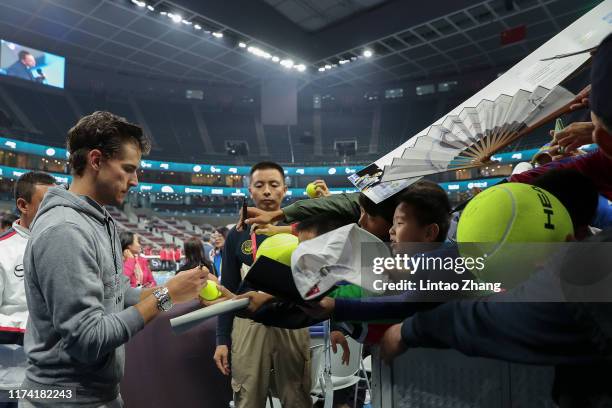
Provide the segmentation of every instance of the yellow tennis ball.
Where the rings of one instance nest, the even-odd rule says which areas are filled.
[[[306,188],[306,192],[309,197],[312,198],[316,198],[317,196],[316,185],[313,183],[309,183]]]
[[[214,281],[208,280],[205,286],[203,286],[200,292],[200,297],[206,300],[210,301],[215,300],[223,295]]]
[[[464,257],[485,257],[484,269],[471,269],[474,275],[482,280],[501,283],[508,288],[524,280],[543,262],[548,258],[555,249],[553,245],[518,245],[518,243],[549,243],[566,241],[567,236],[573,234],[572,220],[566,209],[558,199],[548,192],[536,186],[518,183],[505,183],[485,190],[470,201],[461,215],[457,229],[457,238],[460,254]]]
[[[292,234],[284,233],[280,233],[266,238],[257,249],[256,258],[260,256],[265,256],[276,261],[283,263],[284,265],[291,266],[291,255],[298,245],[298,238]]]

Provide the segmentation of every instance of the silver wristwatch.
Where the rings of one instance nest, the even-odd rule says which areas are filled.
[[[169,294],[167,287],[163,287],[156,289],[153,293],[157,300],[157,306],[160,311],[167,311],[171,309],[173,305],[172,301]]]

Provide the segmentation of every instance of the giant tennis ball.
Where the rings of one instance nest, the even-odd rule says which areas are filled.
[[[572,220],[566,209],[556,197],[539,187],[518,183],[505,183],[485,190],[470,201],[461,215],[457,229],[457,238],[460,254],[464,257],[483,257],[484,268],[471,268],[471,272],[478,278],[490,282],[501,282],[504,287],[508,288],[524,280],[535,270],[544,263],[557,248],[552,243],[565,242],[568,235],[573,234]]]
[[[206,300],[211,301],[215,300],[221,296],[223,295],[214,281],[208,280],[206,285],[202,287],[202,288],[200,292],[200,297]]]
[[[284,265],[291,266],[291,255],[298,245],[298,238],[292,234],[284,233],[280,233],[266,238],[257,249],[256,258],[260,256],[264,256],[284,264]]]
[[[313,183],[309,183],[306,188],[306,192],[309,197],[312,198],[317,198],[318,195],[317,194],[316,185]]]

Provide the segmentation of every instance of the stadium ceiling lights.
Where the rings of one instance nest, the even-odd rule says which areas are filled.
[[[244,41],[238,42],[238,47],[244,49],[248,52],[256,56],[279,64],[287,69],[293,69],[299,72],[305,72],[307,68],[303,63],[296,64],[292,59],[288,58],[281,59],[281,57],[271,54],[258,47],[252,46],[248,46]],[[181,23],[188,26],[192,26],[194,30],[199,31],[203,30],[202,25],[193,22],[185,19],[179,14],[166,11],[161,11],[158,13],[162,16],[170,18],[174,23],[179,24]],[[148,4],[144,1],[138,0],[130,0],[130,2],[141,8],[146,8],[151,11],[156,10],[153,6]],[[204,29],[204,33],[211,35],[218,39],[224,38],[224,33],[221,31],[213,31]]]
[[[337,65],[336,63],[332,64],[326,64],[318,68],[318,72],[324,72],[335,68],[339,65],[345,65],[355,61],[362,58],[368,59],[372,57],[375,53],[370,49],[365,49],[359,57],[355,56],[348,58],[338,60]]]
[[[283,59],[266,51],[258,47],[254,46],[247,46],[247,44],[243,42],[239,42],[238,45],[241,48],[246,48],[246,51],[258,57],[278,63],[282,66],[287,69],[294,69],[299,72],[305,72],[307,67],[303,64],[297,64],[291,59],[287,58]]]
[[[204,28],[199,24],[185,19],[179,14],[165,11],[161,11],[158,13],[162,16],[170,18],[174,23],[179,24],[181,23],[188,26],[192,26],[195,31],[200,31]],[[131,3],[141,8],[145,8],[151,11],[155,11],[155,7],[149,4],[144,1],[138,0],[130,0]],[[223,32],[219,31],[213,32],[209,30],[205,30],[204,32],[213,36],[216,38],[223,38],[224,36]]]

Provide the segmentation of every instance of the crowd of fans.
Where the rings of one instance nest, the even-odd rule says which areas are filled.
[[[281,208],[287,189],[282,167],[272,162],[260,162],[251,168],[249,190],[254,207],[248,207],[234,227],[206,228],[203,235],[185,240],[182,248],[168,244],[157,251],[141,246],[139,236],[127,230],[118,235],[113,219],[103,206],[121,204],[129,188],[135,186],[141,155],[149,150],[149,143],[139,127],[107,112],[96,112],[81,119],[69,132],[68,145],[73,176],[70,188],[53,187],[53,178],[42,172],[25,173],[15,184],[15,202],[20,218],[2,215],[3,234],[0,238],[0,284],[5,288],[0,299],[0,331],[5,343],[26,344],[27,362],[15,358],[13,367],[1,367],[7,387],[42,388],[53,379],[55,386],[76,387],[82,401],[93,406],[121,404],[118,385],[123,367],[123,344],[162,311],[167,311],[176,303],[194,300],[207,280],[218,283],[223,296],[215,300],[201,300],[204,307],[239,296],[251,300],[248,308],[238,313],[221,315],[217,322],[217,345],[213,358],[222,375],[231,376],[234,399],[238,407],[263,406],[272,387],[285,407],[312,407],[308,327],[329,319],[332,325],[332,345],[348,353],[345,335],[379,347],[383,360],[391,362],[411,347],[453,348],[467,354],[512,362],[555,366],[556,374],[552,395],[560,407],[603,407],[612,404],[610,381],[612,349],[612,302],[532,302],[528,295],[538,292],[554,292],[560,265],[550,261],[520,284],[496,293],[480,293],[475,297],[453,296],[428,298],[426,291],[407,291],[395,296],[373,296],[362,286],[339,281],[328,290],[313,285],[315,300],[305,302],[259,291],[244,278],[255,263],[257,250],[271,234],[294,234],[304,248],[319,242],[318,236],[330,237],[313,255],[344,257],[344,276],[357,273],[350,268],[360,258],[360,241],[389,243],[394,255],[419,255],[423,258],[459,259],[456,225],[465,206],[452,207],[446,192],[434,181],[420,180],[377,205],[362,193],[328,195],[324,182],[317,182],[316,198],[299,201]],[[573,233],[563,238],[570,242],[603,243],[610,242],[612,178],[612,35],[603,41],[593,58],[591,84],[576,97],[574,109],[590,109],[592,121],[575,123],[555,133],[543,159],[519,168],[503,182],[527,184],[543,191],[557,199],[570,216]],[[606,276],[610,267],[568,250],[564,261],[574,266],[570,278],[582,277],[583,268],[596,277]],[[159,259],[162,269],[177,272],[163,287],[158,287],[150,267],[153,259]],[[427,273],[427,279],[453,284],[458,275],[436,267]],[[430,244],[427,251],[406,252],[405,244]],[[593,143],[599,148],[585,155],[578,147]],[[319,272],[326,278],[335,265],[327,265]],[[460,279],[478,279],[468,271]],[[468,201],[482,192],[473,188]]]

